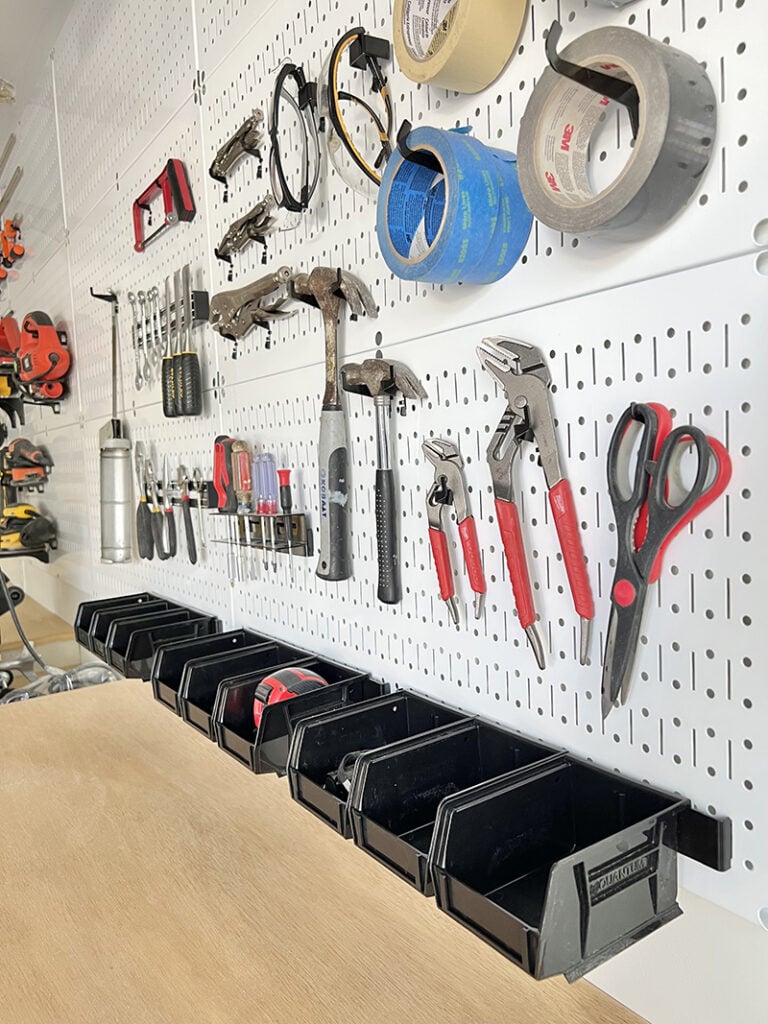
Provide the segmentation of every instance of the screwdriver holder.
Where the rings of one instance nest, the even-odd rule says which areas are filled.
[[[275,546],[275,553],[295,555],[301,557],[313,557],[314,551],[313,536],[307,515],[303,513],[276,513],[272,514],[250,513],[246,516],[241,514],[217,512],[217,516],[228,516],[236,521],[237,533],[237,547],[250,548],[267,551],[272,551],[272,529],[274,529]],[[246,539],[245,518],[250,522],[250,545]],[[213,540],[213,543],[228,544],[228,539]]]

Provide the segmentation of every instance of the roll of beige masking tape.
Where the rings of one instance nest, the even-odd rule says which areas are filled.
[[[407,77],[416,82],[427,82],[463,93],[477,93],[484,89],[496,79],[512,55],[522,31],[528,7],[528,0],[395,0],[393,20],[395,54],[400,68]]]

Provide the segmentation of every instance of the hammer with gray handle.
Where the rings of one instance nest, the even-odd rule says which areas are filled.
[[[325,335],[325,362],[326,380],[321,413],[318,457],[320,494],[320,555],[316,575],[327,580],[345,580],[351,576],[347,512],[348,490],[348,446],[347,427],[338,382],[337,327],[342,304],[346,300],[353,320],[364,313],[376,318],[378,310],[367,287],[353,275],[345,271],[324,267],[316,267],[308,274],[297,274],[291,282],[291,293],[294,298],[318,307],[322,313]]]
[[[375,402],[376,424],[377,463],[375,490],[378,562],[378,598],[382,603],[393,604],[400,602],[401,594],[396,519],[395,486],[389,451],[390,418],[392,397],[398,392],[411,399],[425,399],[426,393],[417,377],[403,363],[384,359],[379,351],[377,358],[344,365],[341,370],[343,387],[347,391],[371,397]]]

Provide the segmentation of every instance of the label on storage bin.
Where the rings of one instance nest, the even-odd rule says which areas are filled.
[[[588,872],[589,904],[595,905],[642,879],[649,877],[656,872],[658,863],[658,854],[655,847],[640,854],[636,849],[623,857],[616,858],[599,868]]]

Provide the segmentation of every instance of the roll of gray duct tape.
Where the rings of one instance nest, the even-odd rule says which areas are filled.
[[[594,192],[589,175],[589,145],[596,128],[617,104],[547,67],[535,87],[521,122],[518,150],[520,182],[525,200],[536,217],[545,224],[564,233],[610,233],[610,238],[632,241],[655,234],[683,208],[698,188],[713,151],[717,120],[716,95],[704,70],[690,55],[622,27],[606,27],[584,34],[565,48],[560,56],[571,63],[601,70],[605,74],[632,81],[639,94],[639,131],[627,161],[619,176],[600,192]]]

